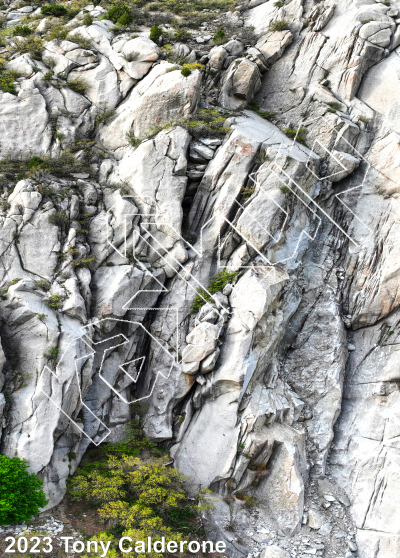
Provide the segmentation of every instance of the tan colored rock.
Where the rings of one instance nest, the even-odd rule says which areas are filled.
[[[238,59],[231,64],[224,76],[219,101],[223,107],[234,110],[244,108],[248,102],[252,100],[261,87],[260,73],[257,64],[247,59]]]
[[[281,57],[284,51],[291,43],[293,39],[293,34],[288,30],[283,31],[279,31],[268,33],[266,37],[263,37],[256,45],[256,47],[260,52],[263,56],[266,64],[271,65],[277,60]]]

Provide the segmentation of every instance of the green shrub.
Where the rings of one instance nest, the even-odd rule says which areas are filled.
[[[16,96],[17,92],[15,86],[15,80],[17,76],[15,72],[6,69],[6,61],[0,58],[0,90],[6,93],[10,93]]]
[[[38,513],[40,508],[45,506],[48,502],[42,489],[43,483],[34,473],[29,473],[27,462],[16,457],[10,458],[4,455],[0,455],[0,525],[6,525],[16,523],[23,523],[28,521]]]
[[[96,453],[97,461],[89,461],[78,469],[77,474],[68,481],[68,491],[72,500],[85,501],[97,508],[100,517],[114,527],[114,531],[138,540],[148,536],[157,537],[165,536],[166,542],[173,540],[179,543],[185,535],[198,533],[201,527],[198,512],[206,507],[204,503],[204,494],[209,491],[201,491],[193,498],[189,498],[185,486],[186,479],[179,471],[171,467],[166,467],[168,457],[161,458],[154,444],[140,435],[133,442],[137,451],[132,455],[129,443],[107,444],[103,454]],[[160,554],[150,552],[148,558],[160,558]],[[117,452],[112,451],[113,446],[121,450]],[[147,456],[137,455],[145,450]],[[117,556],[111,552],[112,557]]]
[[[128,26],[133,22],[133,18],[131,14],[129,12],[125,12],[117,21],[117,25],[124,27]]]
[[[93,47],[90,41],[84,37],[79,33],[75,33],[70,39],[72,41],[77,44],[82,48],[88,50],[92,49]]]
[[[276,2],[274,2],[274,6],[278,8],[280,8],[284,6],[284,2],[283,2],[279,0]]]
[[[26,38],[22,39],[15,38],[15,42],[14,51],[21,53],[19,54],[29,53],[33,59],[40,59],[43,46],[43,40],[37,36],[31,35]]]
[[[292,192],[292,190],[286,185],[281,185],[279,188],[281,192],[286,194]]]
[[[271,22],[269,29],[274,32],[277,31],[289,30],[289,25],[287,21],[285,20],[276,20],[278,21]]]
[[[16,25],[13,29],[12,31],[14,36],[17,36],[26,37],[32,34],[32,30],[27,26],[23,25]]]
[[[364,19],[366,20],[361,20],[361,24],[363,25],[375,20],[371,19]]]
[[[111,7],[105,15],[106,19],[108,19],[114,22],[115,23],[117,23],[120,18],[126,14],[130,15],[129,14],[129,10],[128,6],[124,5],[119,5]]]
[[[108,110],[102,109],[95,117],[95,121],[96,125],[104,124],[110,120],[116,113],[115,109]]]
[[[184,77],[186,77],[190,76],[192,72],[191,73],[190,67],[189,69],[186,65],[182,68],[181,73]]]
[[[275,116],[275,112],[271,111],[265,111],[260,108],[260,102],[256,100],[252,100],[252,101],[248,103],[247,108],[253,111],[257,114],[263,118],[267,120],[272,120]]]
[[[37,156],[33,156],[28,162],[28,169],[30,170],[35,169],[43,165],[44,164],[44,160]]]
[[[334,113],[341,108],[339,103],[337,102],[328,102],[327,104],[329,107],[328,111]]]
[[[134,133],[135,132],[131,131],[126,134],[127,140],[131,146],[136,148],[141,144],[143,140],[139,138],[135,137]]]
[[[157,25],[153,25],[151,28],[150,33],[150,40],[152,40],[155,44],[159,45],[160,40],[161,36],[163,33],[162,29],[158,26]]]
[[[78,8],[79,9],[68,10],[67,15],[68,16],[66,16],[68,20],[71,20],[77,16],[81,10]]]
[[[48,281],[44,279],[39,279],[41,280],[35,280],[35,286],[45,291],[49,291],[51,287],[51,285]]]
[[[306,145],[306,139],[307,129],[305,128],[299,128],[299,129],[287,127],[282,130],[285,135],[291,139],[293,139],[299,143]]]
[[[225,40],[226,34],[224,30],[220,29],[218,29],[213,38],[213,40],[214,44],[218,45],[223,43]]]
[[[60,5],[52,4],[53,5],[48,5],[42,6],[41,11],[42,14],[46,16],[59,17],[66,15],[68,11],[64,6]]]
[[[86,13],[83,19],[82,23],[84,26],[88,26],[92,25],[93,21],[93,19],[91,15]]]
[[[49,218],[49,222],[58,226],[62,226],[68,223],[68,215],[65,213],[61,211],[57,211],[56,213],[50,215]]]
[[[46,40],[50,41],[53,40],[65,40],[70,30],[61,25],[56,25],[58,26],[51,27],[46,35]]]
[[[184,28],[179,28],[174,32],[174,36],[176,40],[180,42],[184,42],[188,41],[191,37],[192,36],[190,32],[188,32],[188,30]]]
[[[88,86],[88,84],[81,78],[77,78],[70,80],[67,82],[69,87],[74,91],[79,94],[84,95]]]
[[[192,71],[199,70],[204,70],[205,66],[199,63],[193,63],[189,64],[184,64],[182,68],[181,73],[183,76],[187,77],[191,75]]]
[[[48,359],[51,365],[54,366],[56,365],[59,354],[59,348],[54,346],[49,349],[48,353],[46,353],[45,352],[44,357]]]
[[[206,290],[204,289],[199,290],[197,295],[193,301],[191,309],[192,313],[197,313],[205,303],[213,300],[211,295],[215,294],[218,292],[222,291],[227,284],[232,282],[236,279],[238,272],[236,271],[230,272],[224,269],[224,270],[216,274]]]
[[[44,302],[47,306],[56,310],[60,308],[62,305],[61,295],[50,295],[48,299]]]

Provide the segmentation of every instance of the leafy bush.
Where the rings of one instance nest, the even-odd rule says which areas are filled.
[[[185,477],[174,468],[166,467],[168,456],[161,458],[156,455],[156,446],[144,437],[139,428],[137,421],[133,421],[133,437],[125,449],[130,453],[131,445],[135,447],[136,455],[120,452],[114,453],[109,450],[114,446],[121,446],[122,444],[105,444],[109,451],[100,455],[101,461],[89,462],[82,466],[68,483],[68,491],[72,500],[83,501],[96,506],[100,517],[112,526],[115,533],[121,533],[135,540],[145,540],[147,536],[158,537],[165,536],[166,542],[173,540],[179,543],[183,538],[183,534],[195,533],[200,529],[197,520],[199,510],[204,509],[204,493],[209,491],[201,491],[195,499],[189,499],[185,487]],[[137,457],[137,453],[146,451],[148,457]],[[151,552],[148,558],[160,558],[159,554]],[[130,558],[138,558],[142,554],[129,553]]]
[[[205,303],[212,300],[212,295],[218,292],[222,291],[227,284],[232,282],[236,279],[238,272],[236,271],[230,272],[224,269],[224,270],[216,274],[214,278],[210,283],[207,289],[203,289],[199,290],[197,295],[193,301],[191,309],[192,313],[197,313]]]
[[[23,523],[28,521],[39,512],[40,508],[45,506],[48,502],[42,489],[43,483],[35,474],[27,472],[28,466],[27,462],[16,457],[10,458],[0,454],[0,525],[6,525],[16,523]]]
[[[103,109],[99,111],[99,112],[95,117],[95,121],[96,125],[104,124],[110,120],[116,113],[115,109],[108,110],[104,109]]]
[[[56,310],[60,308],[62,305],[61,295],[50,295],[48,299],[44,302],[47,306]]]
[[[83,19],[82,23],[84,26],[88,26],[92,25],[93,21],[93,19],[91,15],[86,13]]]
[[[87,88],[88,88],[88,84],[81,78],[77,78],[70,80],[67,82],[69,87],[74,91],[79,94],[84,95]]]
[[[26,37],[32,34],[32,30],[27,26],[23,25],[16,25],[13,29],[13,35],[16,36]]]
[[[274,6],[278,8],[280,8],[284,6],[284,2],[283,2],[279,0],[275,2],[274,1]]]
[[[15,38],[15,42],[14,51],[21,53],[19,54],[29,53],[33,59],[40,59],[43,46],[43,40],[37,36],[32,35],[26,38],[22,39]]]
[[[44,164],[44,160],[37,156],[33,156],[28,162],[28,169],[31,170],[39,167],[43,165]]]
[[[219,45],[225,42],[225,40],[226,34],[224,30],[220,29],[218,29],[213,38],[213,40],[214,44]]]
[[[282,130],[285,135],[291,139],[293,139],[299,143],[306,145],[306,139],[307,129],[305,128],[297,128],[299,129],[287,127]]]
[[[157,25],[153,25],[151,28],[150,33],[150,40],[151,40],[158,45],[159,45],[160,40],[161,36],[163,33],[162,29],[158,26]]]
[[[51,40],[65,40],[70,30],[61,25],[57,25],[52,27],[51,27],[46,36],[46,39],[50,41]]]
[[[53,366],[56,366],[59,353],[59,348],[54,346],[49,349],[48,353],[46,353],[45,352],[44,357],[48,359],[50,364]]]
[[[42,14],[46,16],[60,17],[65,15],[69,12],[68,11],[64,6],[60,5],[52,4],[53,5],[48,5],[42,6],[41,11]]]
[[[274,32],[279,31],[289,30],[289,25],[287,21],[285,20],[277,20],[273,22],[271,22],[269,29]]]
[[[39,279],[41,280],[35,280],[35,283],[36,287],[49,292],[51,285],[48,281],[44,279]]]
[[[133,18],[131,14],[129,12],[125,12],[117,21],[117,25],[124,27],[128,26],[133,22]]]
[[[16,96],[17,92],[14,83],[17,76],[15,72],[6,69],[6,61],[1,59],[0,60],[0,90],[6,93],[10,93]]]
[[[176,40],[180,42],[184,42],[188,41],[191,37],[192,36],[190,32],[188,32],[188,30],[183,27],[176,29],[175,33],[174,31],[174,36]]]
[[[193,63],[189,64],[184,64],[182,68],[181,73],[184,77],[188,77],[194,70],[204,70],[205,66],[199,63]]]
[[[58,226],[62,226],[68,223],[68,215],[65,213],[61,211],[57,211],[56,213],[50,215],[49,218],[49,222]]]
[[[82,48],[88,50],[92,49],[93,47],[90,41],[81,35],[80,33],[77,33],[72,36],[70,40],[77,44]]]
[[[133,131],[129,131],[126,135],[127,140],[131,146],[136,148],[141,144],[143,140],[135,136]]]
[[[105,15],[106,19],[108,19],[114,22],[115,23],[126,14],[130,15],[128,6],[124,5],[119,5],[111,7]]]
[[[340,104],[337,102],[328,102],[327,104],[330,108],[329,107],[328,111],[334,113],[341,108]]]

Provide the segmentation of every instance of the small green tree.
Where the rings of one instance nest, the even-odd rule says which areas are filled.
[[[53,4],[54,5],[48,5],[42,6],[41,11],[42,14],[46,16],[60,17],[65,15],[69,12],[68,11],[65,7],[65,6]]]
[[[28,466],[27,462],[16,457],[10,458],[0,454],[0,525],[6,525],[16,523],[20,523],[28,521],[38,513],[40,508],[45,506],[48,502],[42,488],[43,482],[36,474],[27,472]]]
[[[159,45],[160,40],[161,36],[163,33],[162,29],[158,26],[157,25],[153,25],[151,28],[150,33],[150,40],[151,40],[158,45]]]

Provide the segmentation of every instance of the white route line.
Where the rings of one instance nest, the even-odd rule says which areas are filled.
[[[142,229],[160,249],[165,250],[169,260],[155,248],[153,244],[139,232],[139,238],[170,267],[172,259],[178,267],[177,276],[184,281],[200,296],[199,289],[203,291],[216,303],[219,316],[223,318],[227,311],[223,306],[168,250],[145,226],[165,226],[174,232],[173,236],[180,240],[200,258],[203,254],[203,230],[215,219],[219,219],[219,230],[224,221],[270,266],[285,262],[294,257],[304,235],[313,240],[319,230],[322,220],[317,213],[318,210],[354,244],[359,247],[357,242],[277,163],[278,154],[287,155],[281,152],[283,145],[287,151],[287,146],[281,142],[274,159],[268,169],[281,181],[314,216],[318,221],[318,226],[312,236],[304,228],[301,232],[293,255],[278,262],[273,263],[253,245],[229,219],[216,210],[216,214],[201,227],[200,234],[200,252],[168,223],[147,221],[139,222],[139,230]],[[89,408],[83,401],[77,366],[77,362],[95,354],[91,345],[96,346],[120,337],[124,339],[121,343],[104,349],[99,370],[99,376],[115,395],[128,405],[149,398],[153,393],[160,375],[165,379],[169,378],[173,367],[183,363],[173,357],[169,351],[139,322],[114,318],[106,318],[82,327],[82,331],[97,326],[104,321],[114,321],[122,323],[128,323],[139,326],[173,361],[167,376],[158,370],[149,394],[130,402],[106,380],[102,373],[107,352],[130,342],[122,333],[95,343],[86,334],[71,341],[56,367],[56,371],[72,343],[81,340],[89,347],[89,353],[75,359],[75,373],[78,385],[80,402],[107,432],[98,443],[93,439],[42,389],[40,390],[72,423],[83,434],[95,445],[101,444],[109,435],[111,431]],[[132,250],[133,257],[142,271],[151,275],[160,288],[156,290],[140,290],[121,307],[126,310],[163,311],[176,311],[176,332],[177,338],[176,355],[178,356],[179,333],[178,310],[169,307],[165,308],[134,308],[128,307],[141,292],[154,293],[169,292],[166,288],[134,254]],[[255,185],[254,192],[263,194],[285,214],[284,222],[278,233],[278,238],[271,234],[256,218],[250,217],[273,241],[278,242],[282,236],[289,217],[288,213],[261,185],[259,181],[259,171],[249,174],[250,179]],[[139,357],[119,365],[119,369],[130,379],[132,383],[136,383],[143,367],[146,357]],[[367,163],[367,169],[361,184],[351,188],[334,196],[372,233],[371,229],[339,198],[364,184],[371,165],[344,137],[337,137],[334,146],[339,140],[347,143],[360,159]],[[138,213],[124,214],[125,222],[124,252],[122,252],[109,240],[110,234],[110,226],[107,219],[107,243],[119,254],[125,258],[127,254],[127,217],[132,216],[148,219],[152,217],[157,218],[159,213],[142,214]],[[313,151],[311,148],[306,166],[313,176],[318,180],[326,180],[342,171],[323,177],[318,177],[309,165]],[[347,170],[341,162],[318,140],[314,140],[313,147],[317,144],[328,153],[343,170]],[[134,378],[124,367],[139,361],[142,362]],[[250,212],[251,204],[245,207],[232,197],[234,203],[242,209],[243,215]],[[196,318],[195,323],[194,350],[196,347],[196,339],[201,322]],[[218,239],[218,266],[221,262],[221,238],[219,232]],[[46,365],[43,370],[49,373],[59,382],[57,374]],[[156,200],[149,199],[150,203],[141,199],[149,206],[159,208]],[[296,140],[304,121],[298,127],[292,146],[296,145]],[[185,273],[198,287],[197,289],[180,273]],[[307,204],[295,190],[300,191],[308,201]],[[224,321],[223,319],[215,339],[219,337]],[[325,115],[311,120],[308,125],[319,119],[325,119]],[[245,268],[252,267],[261,267],[254,264],[250,266],[240,266]],[[339,131],[334,128],[333,131],[338,135]],[[311,208],[309,204],[314,204],[315,210]],[[114,206],[108,210],[109,215]],[[128,198],[136,196],[123,196]],[[288,180],[283,180],[282,175]]]

